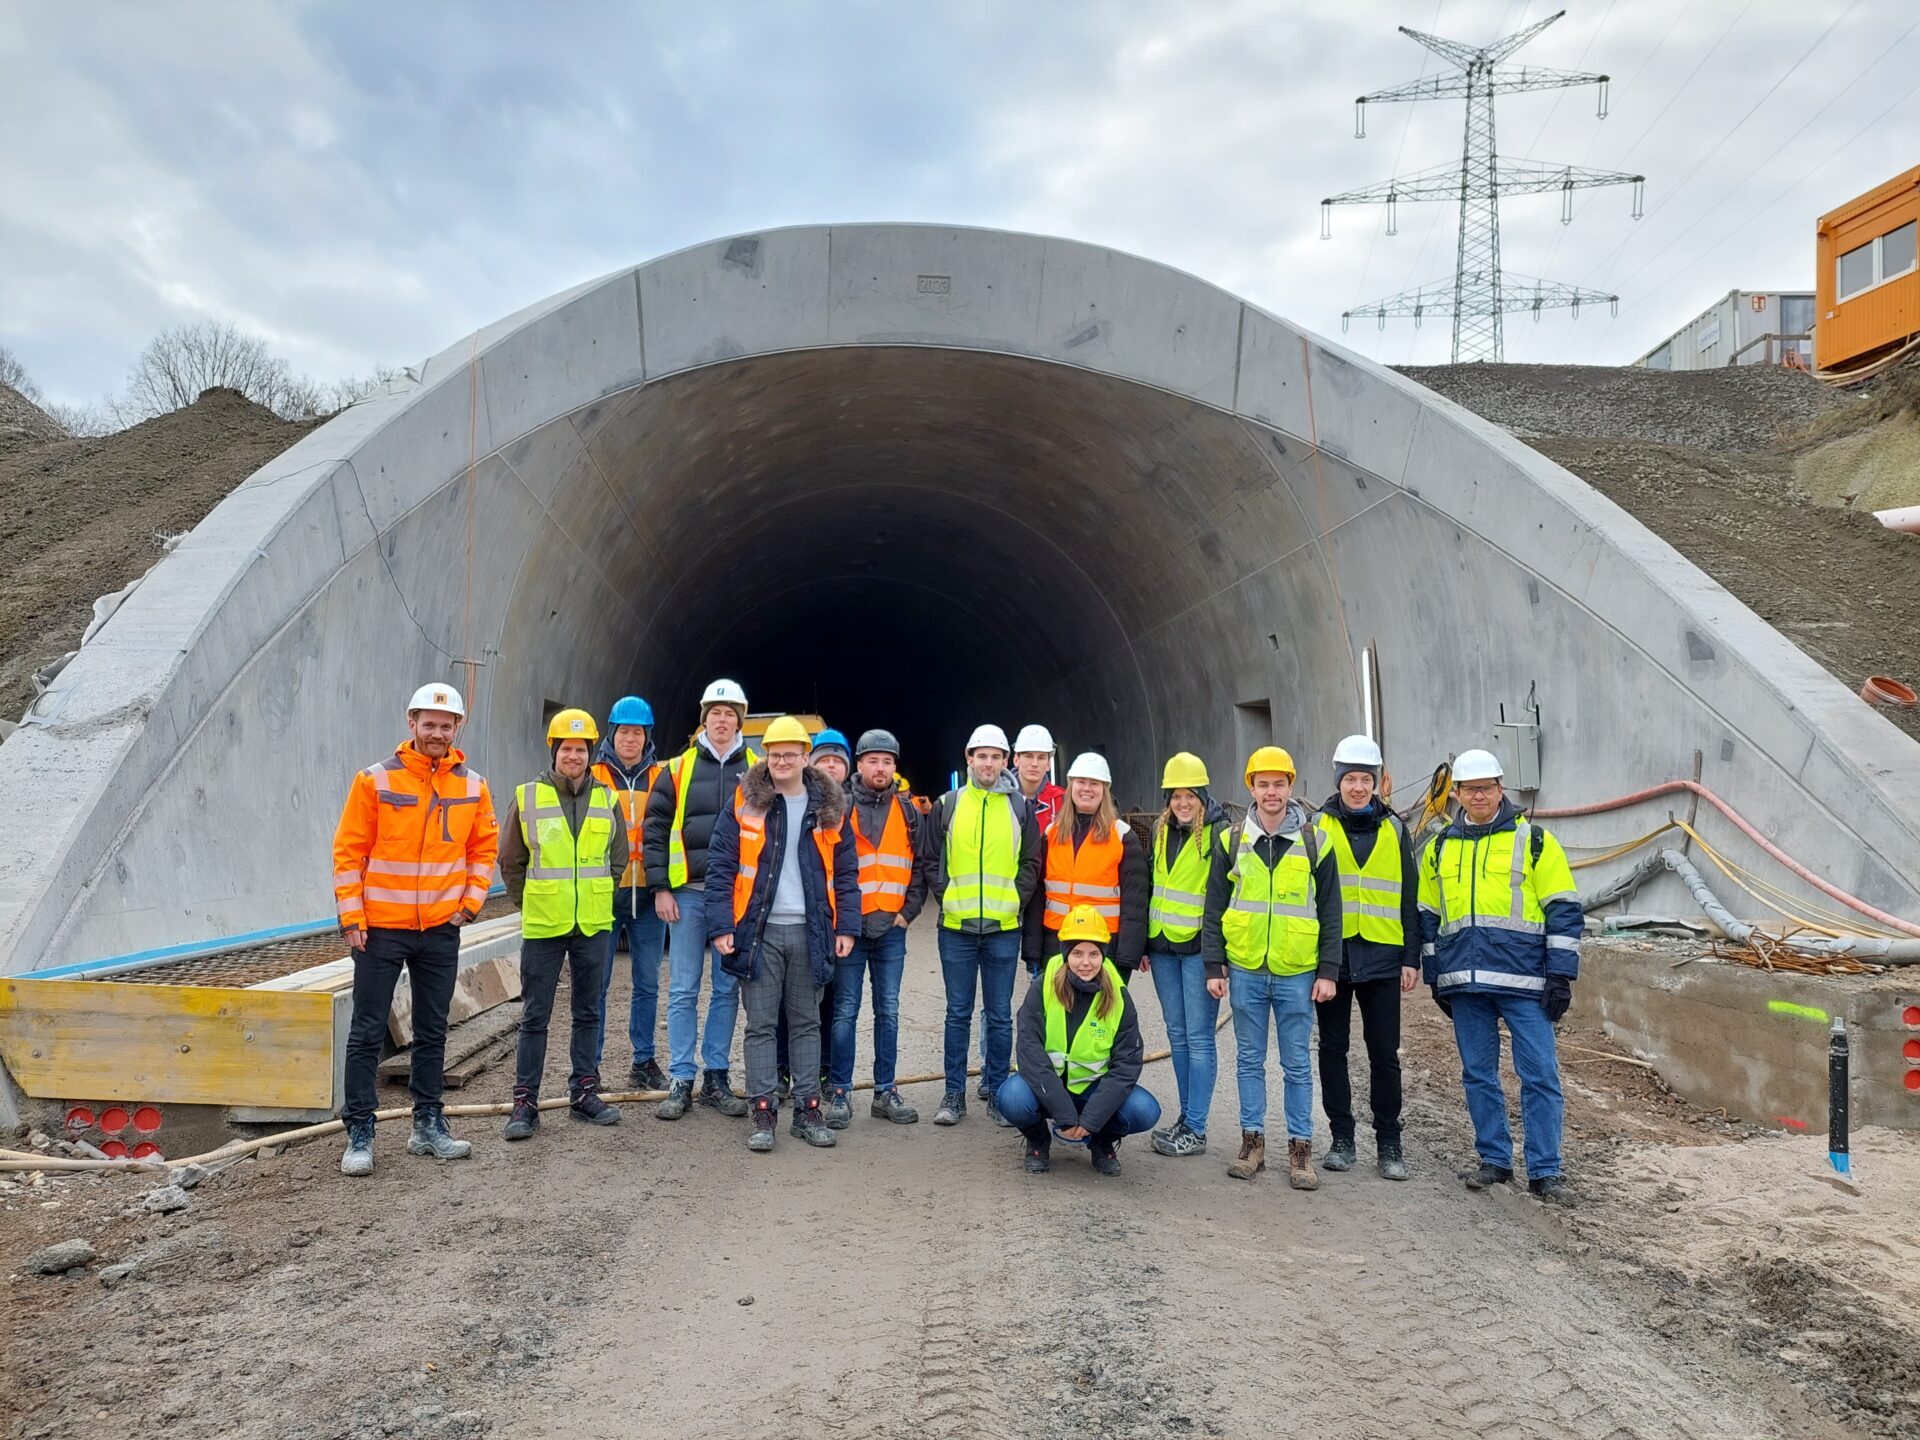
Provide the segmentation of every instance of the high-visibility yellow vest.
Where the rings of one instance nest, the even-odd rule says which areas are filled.
[[[1001,792],[986,792],[969,783],[956,792],[945,840],[944,866],[945,886],[941,897],[942,927],[957,931],[966,920],[990,921],[1002,931],[1017,929],[1020,922],[1017,882],[1021,845],[1021,825],[1011,797]]]
[[[1105,1017],[1097,1013],[1097,1005],[1090,1008],[1069,1044],[1067,1037],[1068,1012],[1055,993],[1055,978],[1066,963],[1064,956],[1057,956],[1048,962],[1042,978],[1046,1047],[1050,1062],[1071,1092],[1080,1096],[1107,1074],[1125,1009],[1124,986],[1118,971],[1109,959],[1102,963],[1115,991],[1115,1002]]]
[[[1337,817],[1323,810],[1318,817],[1319,826],[1331,845],[1340,877],[1344,938],[1359,938],[1395,946],[1405,944],[1405,931],[1402,915],[1403,876],[1400,822],[1396,816],[1385,817],[1365,865],[1358,863],[1347,830]]]
[[[1314,863],[1317,858],[1316,827],[1305,826],[1271,871],[1251,846],[1263,832],[1250,816],[1238,830],[1222,830],[1220,845],[1231,848],[1232,898],[1221,919],[1228,961],[1247,970],[1267,969],[1278,975],[1294,975],[1317,969],[1319,929]]]
[[[1201,928],[1213,827],[1203,822],[1194,829],[1170,865],[1167,858],[1167,826],[1161,825],[1154,839],[1152,883],[1148,933],[1150,939],[1163,938],[1176,943],[1193,940]]]
[[[590,783],[587,812],[576,838],[554,786],[541,781],[518,786],[517,795],[522,835],[530,857],[521,905],[522,933],[525,938],[549,938],[568,934],[577,929],[588,935],[605,932],[612,927],[615,879],[608,871],[610,839],[617,818],[611,793],[598,783]]]
[[[689,781],[700,752],[698,745],[693,745],[669,763],[668,768],[674,780],[676,794],[675,807],[668,839],[668,866],[667,881],[669,888],[678,889],[688,884],[689,872],[684,840],[684,831]],[[744,752],[748,767],[758,763],[758,757],[750,747]]]

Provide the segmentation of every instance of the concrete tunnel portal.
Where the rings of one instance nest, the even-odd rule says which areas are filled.
[[[1092,245],[999,232],[882,225],[779,230],[702,245],[577,287],[448,347],[386,393],[353,407],[250,478],[149,575],[0,750],[0,804],[25,821],[0,834],[0,974],[42,969],[313,922],[330,913],[328,841],[346,777],[399,738],[399,700],[422,678],[473,679],[465,746],[499,793],[539,762],[544,714],[638,690],[654,702],[663,751],[685,740],[705,681],[730,674],[760,710],[816,710],[841,728],[893,727],[916,785],[937,791],[977,720],[1049,722],[1065,751],[1104,750],[1124,803],[1151,804],[1166,754],[1196,750],[1231,797],[1246,749],[1272,739],[1295,749],[1307,798],[1326,794],[1330,746],[1361,723],[1360,650],[1377,644],[1389,762],[1405,783],[1538,701],[1541,805],[1574,805],[1688,774],[1698,751],[1705,779],[1759,827],[1852,892],[1905,915],[1920,909],[1920,772],[1913,743],[1636,521],[1539,454],[1427,391],[1194,278]],[[1571,843],[1617,841],[1643,816],[1598,816],[1557,826]],[[1703,824],[1740,864],[1767,863],[1712,815]],[[274,777],[265,815],[233,787],[235,774]],[[1689,898],[1663,878],[1641,900],[1679,912]]]

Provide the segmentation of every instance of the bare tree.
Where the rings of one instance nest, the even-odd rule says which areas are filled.
[[[324,388],[324,413],[336,413],[356,402],[382,391],[401,374],[396,368],[382,364],[376,366],[365,377],[350,377],[335,381]]]
[[[300,419],[322,413],[326,401],[319,387],[305,377],[294,377],[284,360],[271,354],[263,340],[243,334],[234,324],[208,320],[170,328],[148,343],[130,373],[125,394],[110,403],[120,424],[129,425],[191,405],[206,389],[229,387],[286,419]]]
[[[0,385],[5,385],[28,399],[37,403],[41,401],[41,393],[32,380],[23,362],[8,347],[0,346]]]
[[[81,438],[95,438],[112,433],[121,427],[116,419],[112,401],[104,401],[98,404],[73,405],[56,402],[40,402],[41,409],[70,435]]]

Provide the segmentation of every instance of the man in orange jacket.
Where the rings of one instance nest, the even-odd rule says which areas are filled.
[[[466,767],[464,754],[452,744],[466,713],[461,695],[448,684],[428,684],[415,691],[406,710],[411,736],[392,756],[355,774],[334,838],[334,886],[340,925],[354,958],[353,1010],[345,1064],[343,1117],[349,1136],[341,1172],[359,1177],[372,1174],[376,1071],[393,996],[403,966],[410,976],[414,1036],[410,1077],[414,1121],[408,1152],[444,1159],[465,1158],[472,1146],[451,1136],[442,1113],[443,1065],[449,1008],[457,971],[460,927],[479,915],[493,878],[500,833],[486,781]]]

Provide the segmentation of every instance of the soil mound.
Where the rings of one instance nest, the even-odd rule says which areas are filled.
[[[4,384],[0,384],[0,457],[66,437],[64,428],[18,391]]]

